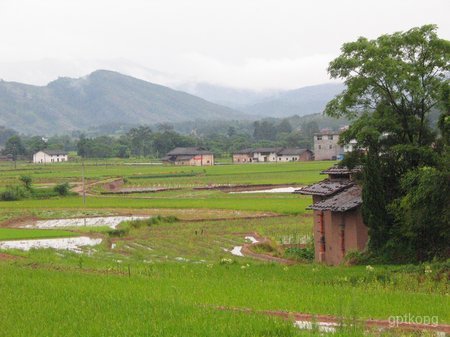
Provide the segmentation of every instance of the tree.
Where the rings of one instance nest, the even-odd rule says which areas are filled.
[[[278,133],[289,133],[293,130],[291,125],[288,119],[283,119],[279,125],[278,125],[277,129]]]
[[[230,138],[236,135],[236,128],[233,126],[229,126],[227,130],[227,136]]]
[[[14,162],[15,167],[16,167],[16,163],[18,156],[26,154],[26,150],[24,145],[23,144],[21,137],[17,135],[14,135],[7,140],[3,151],[3,154],[12,156],[12,158]]]
[[[47,148],[47,144],[43,137],[39,136],[34,136],[26,140],[26,145],[27,151],[29,154],[33,154],[39,151]]]
[[[317,122],[313,120],[313,121],[308,122],[301,125],[301,128],[304,138],[309,139],[313,139],[314,134],[320,132],[319,127]]]
[[[402,233],[402,237],[407,237],[406,241],[407,245],[402,245],[404,252],[410,255],[415,255],[415,260],[420,261],[430,260],[435,257],[442,258],[446,258],[448,253],[448,247],[450,240],[450,232],[449,228],[450,220],[450,209],[449,211],[450,199],[449,174],[448,170],[440,171],[435,168],[427,167],[423,167],[409,172],[402,178],[401,183],[404,195],[395,202],[392,207],[392,211],[399,225],[399,229]]]
[[[355,42],[344,44],[341,50],[342,54],[330,63],[328,70],[332,78],[345,79],[346,89],[334,99],[327,104],[325,111],[328,115],[338,117],[342,116],[354,117],[365,111],[373,111],[383,106],[393,122],[399,124],[399,130],[402,143],[417,144],[421,145],[426,144],[426,117],[430,110],[441,102],[441,92],[448,84],[446,77],[449,69],[450,41],[438,38],[436,31],[437,27],[433,25],[426,25],[406,32],[400,32],[389,35],[384,35],[375,40],[371,40],[361,37]]]
[[[23,183],[25,188],[29,191],[33,190],[32,189],[32,179],[31,177],[26,175],[23,175],[19,178],[22,183]]]
[[[70,190],[70,185],[66,182],[59,184],[55,186],[54,187],[54,191],[59,194],[58,195],[62,196],[66,196],[69,194]]]
[[[87,157],[88,151],[88,140],[85,136],[84,134],[81,134],[77,143],[77,154],[82,157],[84,158]]]
[[[15,135],[17,135],[17,133],[15,130],[6,128],[5,126],[0,126],[0,143],[1,145],[5,144],[8,139]]]
[[[254,138],[257,140],[276,140],[277,130],[276,126],[272,123],[266,120],[261,121],[263,122],[258,122],[258,121],[254,123]]]
[[[127,135],[130,140],[131,151],[133,155],[139,156],[143,156],[151,154],[152,142],[152,130],[147,126],[138,126],[140,127],[130,129]]]
[[[325,113],[330,116],[351,118],[353,122],[350,128],[341,135],[340,142],[344,144],[355,138],[366,154],[359,158],[364,166],[362,182],[363,188],[363,216],[371,237],[369,247],[372,252],[394,259],[421,260],[438,256],[436,250],[430,250],[434,245],[433,235],[448,230],[445,215],[445,203],[423,185],[419,187],[406,181],[421,181],[417,173],[410,179],[411,172],[423,172],[419,168],[430,167],[441,172],[424,181],[434,181],[433,186],[438,189],[435,194],[448,193],[448,183],[448,149],[437,146],[436,132],[430,128],[427,118],[431,110],[445,107],[445,94],[449,89],[448,73],[450,69],[450,42],[439,38],[432,24],[406,31],[382,36],[374,40],[363,38],[343,45],[341,55],[330,63],[328,70],[332,78],[345,79],[346,89],[326,106]],[[429,214],[427,209],[433,209],[435,226],[428,226],[433,232],[421,236],[422,243],[413,232],[421,233],[429,224],[424,214]],[[445,138],[449,104],[438,122]],[[418,192],[425,194],[427,198],[413,198]],[[405,252],[420,251],[420,254],[411,254],[404,256]],[[431,205],[432,201],[440,199],[438,203]]]

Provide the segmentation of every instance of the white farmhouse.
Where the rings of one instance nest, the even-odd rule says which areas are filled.
[[[47,163],[64,162],[68,161],[68,156],[67,152],[59,150],[48,150],[47,149],[39,151],[33,155],[33,163]]]

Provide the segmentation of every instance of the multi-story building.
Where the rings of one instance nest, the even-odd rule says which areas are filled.
[[[315,160],[336,160],[342,157],[344,153],[344,148],[338,144],[340,131],[325,131],[318,133],[314,134],[314,156]]]

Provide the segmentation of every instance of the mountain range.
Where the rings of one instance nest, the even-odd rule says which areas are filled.
[[[343,89],[343,84],[327,84],[302,88],[296,90],[276,92],[257,92],[217,86],[207,84],[179,87],[175,90],[167,87],[108,70],[97,70],[87,76],[80,78],[61,77],[45,86],[38,86],[12,82],[0,81],[0,124],[23,133],[44,135],[59,134],[75,130],[84,130],[91,127],[107,124],[119,124],[135,125],[142,124],[153,125],[159,123],[177,123],[198,120],[249,120],[267,117],[284,117],[321,112],[328,101]]]
[[[264,117],[274,117],[281,118],[296,115],[302,116],[315,113],[322,112],[327,102],[343,91],[345,87],[342,83],[329,83],[304,87],[298,89],[282,91],[269,90],[263,91],[256,91],[217,86],[205,83],[199,83],[191,85],[183,85],[179,87],[182,90],[203,98],[209,101],[234,108],[245,113],[259,118]]]
[[[68,78],[60,78],[50,83],[46,86],[35,86],[12,82],[0,82],[0,124],[24,133],[43,134],[63,133],[72,130],[80,130],[97,125],[113,123],[138,124],[152,124],[175,121],[179,122],[200,119],[245,119],[246,115],[235,110],[209,102],[201,98],[182,92],[114,72],[98,70],[85,77],[76,79]]]

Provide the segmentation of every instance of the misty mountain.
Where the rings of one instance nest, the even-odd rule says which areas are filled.
[[[249,117],[242,113],[189,94],[141,80],[115,72],[103,70],[98,70],[85,77],[76,79],[72,78],[60,78],[50,83],[46,86],[36,86],[12,82],[0,81],[0,124],[24,133],[43,134],[55,134],[110,123],[139,124],[153,124],[165,122],[180,122],[201,119],[209,120],[242,119]]]
[[[198,83],[179,87],[183,90],[212,102],[228,106],[258,117],[286,117],[294,115],[302,116],[309,114],[322,112],[327,103],[345,88],[343,84],[337,83],[330,83],[312,86],[304,87],[298,89],[285,91],[265,91],[261,92],[242,89],[237,89],[212,85],[204,83]]]
[[[241,109],[244,107],[258,103],[264,102],[272,98],[279,92],[274,90],[256,91],[248,89],[242,89],[223,86],[202,82],[195,82],[193,83],[186,83],[176,86],[176,88],[209,101],[236,109]]]
[[[337,95],[343,91],[345,87],[343,84],[331,83],[305,87],[293,90],[282,92],[272,98],[259,103],[242,107],[241,110],[250,114],[261,116],[280,117],[286,117],[294,115],[303,116],[309,114],[324,112],[323,111],[327,103]]]

